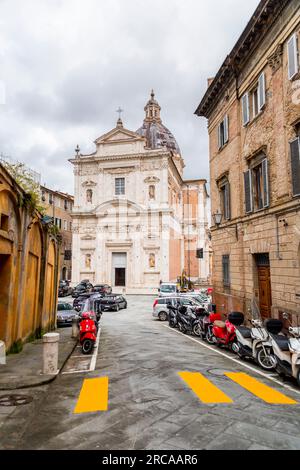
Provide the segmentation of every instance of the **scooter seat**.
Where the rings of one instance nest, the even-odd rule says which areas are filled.
[[[225,322],[217,320],[214,322],[214,326],[220,328],[226,328],[226,326]]]
[[[282,335],[272,335],[276,343],[281,350],[282,351],[289,351],[289,339],[286,337]]]
[[[244,338],[249,338],[253,337],[251,335],[251,329],[247,327],[241,326],[240,326],[237,328],[238,330]]]

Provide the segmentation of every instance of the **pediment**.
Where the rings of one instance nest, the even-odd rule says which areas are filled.
[[[97,186],[97,183],[93,181],[90,179],[88,180],[83,183],[82,184],[83,187],[93,187]]]
[[[116,128],[109,132],[110,133],[105,134],[97,139],[96,138],[95,144],[98,145],[102,144],[121,143],[130,143],[138,141],[144,141],[145,139],[138,134],[129,130],[122,128]]]

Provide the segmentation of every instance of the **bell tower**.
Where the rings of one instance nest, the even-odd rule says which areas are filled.
[[[162,123],[160,115],[161,109],[160,105],[158,103],[155,99],[155,95],[153,89],[151,92],[151,97],[144,109],[146,114],[144,122],[155,122]]]

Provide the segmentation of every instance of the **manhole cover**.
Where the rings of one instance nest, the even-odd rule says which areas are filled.
[[[33,400],[33,398],[29,396],[21,395],[5,395],[0,397],[0,406],[10,407],[17,406],[25,405],[31,403]]]
[[[224,375],[227,371],[225,369],[221,369],[213,368],[212,369],[208,369],[207,372],[212,375],[221,377],[225,377]]]

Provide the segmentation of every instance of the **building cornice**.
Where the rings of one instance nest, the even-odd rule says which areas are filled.
[[[82,156],[79,158],[75,158],[69,159],[69,162],[75,165],[79,165],[82,163],[96,163],[110,161],[110,162],[118,160],[143,160],[152,158],[169,157],[171,152],[167,151],[164,151],[158,150],[160,151],[149,151],[144,153],[132,154],[115,155],[99,156],[96,155],[92,156]]]
[[[234,47],[223,63],[216,76],[213,80],[206,92],[201,102],[195,112],[196,115],[208,118],[224,91],[230,84],[236,80],[246,62],[278,18],[280,14],[290,0],[261,0],[261,1],[242,34]]]

